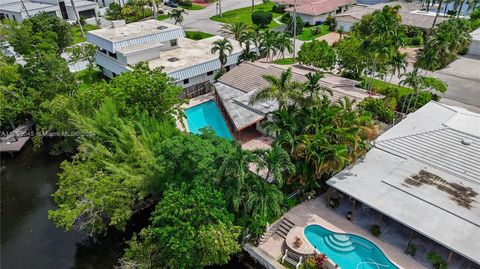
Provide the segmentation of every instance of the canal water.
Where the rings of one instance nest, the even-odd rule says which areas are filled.
[[[50,156],[46,147],[34,152],[32,145],[29,145],[13,158],[2,155],[1,164],[2,168],[1,181],[1,259],[0,269],[54,269],[69,268],[82,269],[113,268],[123,253],[124,241],[129,239],[133,231],[138,231],[148,219],[148,214],[134,216],[133,220],[127,229],[128,233],[122,233],[115,231],[109,231],[107,236],[94,239],[88,237],[78,232],[65,232],[57,227],[47,218],[48,210],[56,207],[50,195],[55,191],[60,164],[65,158]],[[218,269],[230,268],[234,269],[255,268],[249,265],[254,263],[243,254],[243,258],[234,257],[228,265],[213,268]]]

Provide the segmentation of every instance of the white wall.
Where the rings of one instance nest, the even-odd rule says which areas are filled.
[[[469,50],[469,54],[474,55],[480,56],[480,40],[473,40],[471,43]]]
[[[346,32],[350,31],[350,29],[353,25],[353,23],[351,22],[342,21],[337,19],[337,29],[338,29],[342,26],[343,26],[343,30]]]

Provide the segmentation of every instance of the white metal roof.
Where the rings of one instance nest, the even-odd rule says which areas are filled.
[[[480,115],[472,112],[434,102],[430,102],[379,137],[374,143],[374,148],[366,154],[365,158],[345,169],[327,181],[329,185],[345,193],[446,247],[471,260],[480,264],[480,211],[480,138],[476,136]],[[430,179],[424,181],[424,176]]]

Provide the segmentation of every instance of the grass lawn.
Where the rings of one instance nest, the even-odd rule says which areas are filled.
[[[274,61],[273,62],[273,63],[281,65],[290,65],[295,63],[298,61],[293,61],[293,58],[283,58],[285,59],[279,58],[281,59],[278,59]]]
[[[206,39],[204,38],[212,37],[213,35],[208,33],[197,31],[185,31],[186,37],[190,39],[197,40]]]
[[[87,88],[91,86],[91,85],[104,79],[102,72],[96,69],[89,72],[89,70],[87,69],[75,73],[75,78],[79,81],[80,85],[79,86],[80,90],[86,89]]]
[[[243,8],[228,11],[223,13],[221,18],[217,15],[210,18],[212,20],[225,23],[235,21],[233,22],[241,21],[246,23],[250,25],[254,25],[251,19],[252,10],[251,11],[251,6]],[[262,11],[271,12],[274,5],[273,1],[268,3],[264,4],[255,5],[255,11]],[[271,29],[276,27],[280,25],[273,20],[267,27]],[[272,13],[274,18],[278,17],[282,15],[281,13]]]
[[[321,25],[319,26],[314,26],[304,27],[302,34],[297,36],[298,39],[304,41],[312,40],[316,38],[324,35],[330,32],[329,27],[326,25]],[[320,32],[315,34],[314,35],[312,31],[317,28],[321,29],[320,30]]]
[[[80,43],[86,41],[86,37],[82,37],[81,33],[80,28],[79,26],[72,26],[72,27],[70,30],[72,37],[73,41],[73,45],[74,44]],[[83,30],[86,36],[86,32],[97,29],[99,28],[95,25],[87,24],[83,26]]]
[[[205,8],[205,6],[198,5],[194,4],[191,5],[193,6],[180,6],[183,8],[187,10],[200,10]]]
[[[156,19],[160,21],[167,19],[171,16],[168,15],[162,14],[158,16],[157,17]]]

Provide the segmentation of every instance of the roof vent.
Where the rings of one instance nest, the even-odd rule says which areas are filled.
[[[472,144],[472,140],[465,138],[464,137],[461,141],[463,145],[467,145],[467,146]]]
[[[179,58],[173,57],[171,58],[169,58],[168,61],[170,62],[174,62],[179,61]]]
[[[157,27],[156,28],[156,29],[161,30],[167,29],[169,27],[162,25]]]

